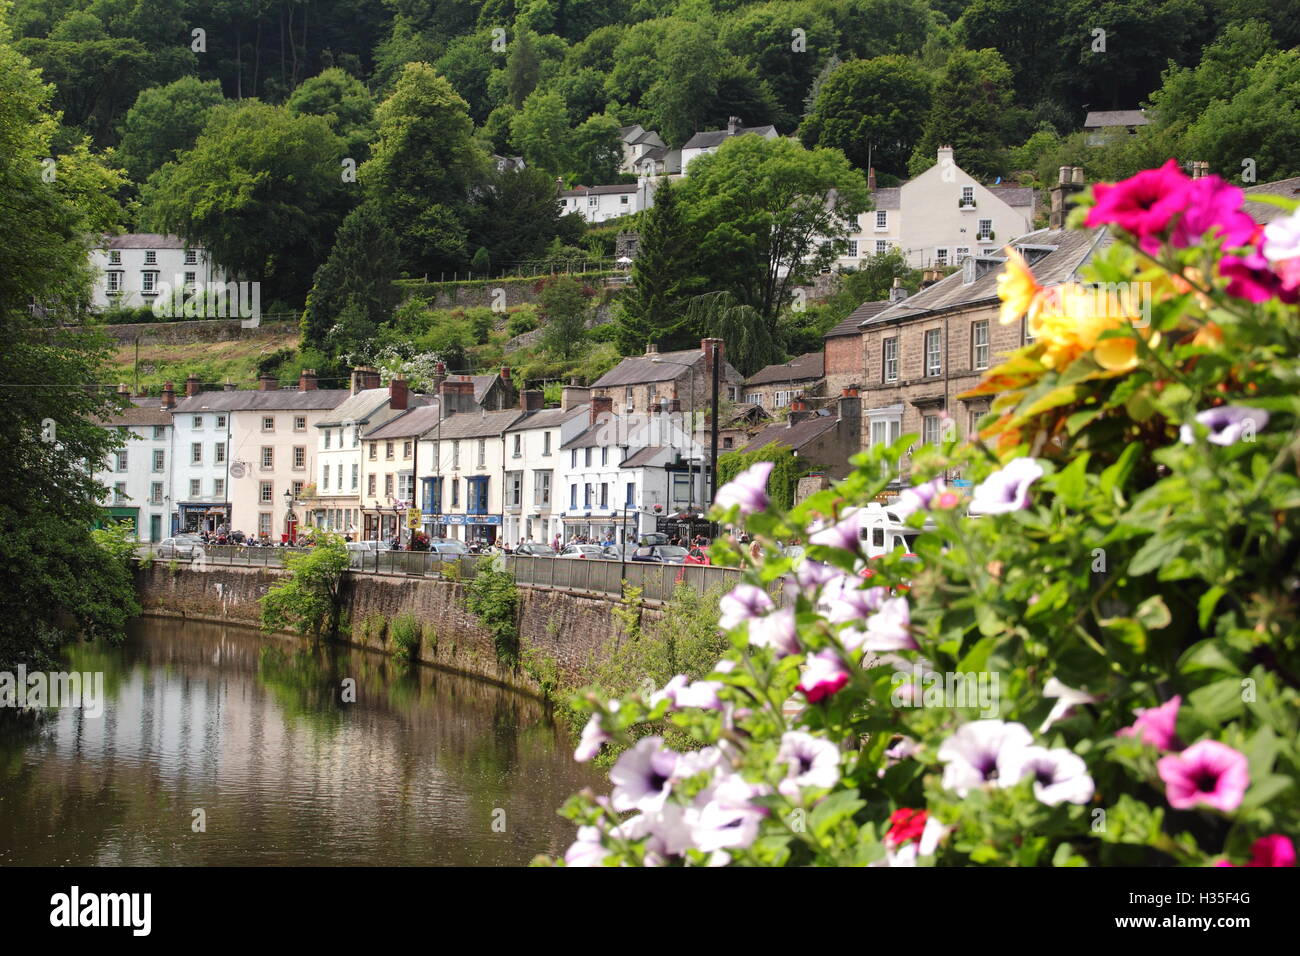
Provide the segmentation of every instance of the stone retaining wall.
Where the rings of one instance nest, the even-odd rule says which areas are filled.
[[[527,693],[540,694],[541,688],[525,667],[510,669],[498,664],[492,637],[466,608],[463,583],[397,575],[349,574],[346,609],[352,625],[351,643],[382,651],[393,650],[388,639],[362,636],[362,623],[378,615],[389,621],[402,614],[412,612],[425,628],[418,659],[429,664],[491,680]],[[584,594],[521,587],[519,615],[520,646],[540,660],[550,660],[566,683],[581,682],[585,669],[616,646],[620,636],[612,614],[614,601]],[[138,595],[146,614],[259,626],[260,598],[286,572],[273,568],[215,567],[203,570],[157,563],[136,570]],[[647,607],[642,612],[649,620],[662,612]]]

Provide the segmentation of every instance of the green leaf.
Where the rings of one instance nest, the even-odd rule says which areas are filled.
[[[1188,694],[1188,704],[1202,719],[1209,726],[1219,725],[1240,714],[1243,708],[1241,681],[1236,678],[1228,678],[1199,688]]]
[[[1162,596],[1154,595],[1141,603],[1136,610],[1135,617],[1147,631],[1164,629],[1173,621],[1171,614]]]
[[[866,805],[864,801],[858,798],[856,791],[850,790],[839,790],[829,795],[817,804],[810,815],[809,822],[813,834],[819,839],[823,839],[834,827]]]
[[[1089,453],[1085,452],[1077,457],[1063,470],[1054,479],[1055,490],[1067,507],[1078,509],[1082,505],[1083,497],[1087,487],[1087,465],[1090,457]]]
[[[1215,584],[1198,601],[1198,625],[1203,631],[1207,628],[1212,614],[1220,599],[1227,593],[1224,587]]]
[[[1258,780],[1253,781],[1242,802],[1239,810],[1249,810],[1266,804],[1291,787],[1293,782],[1290,777],[1274,774],[1269,774]]]
[[[1179,554],[1183,546],[1183,538],[1175,533],[1158,533],[1146,541],[1130,562],[1128,570],[1131,575],[1138,576],[1146,574],[1170,561]]]

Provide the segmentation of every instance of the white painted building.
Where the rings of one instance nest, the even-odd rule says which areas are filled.
[[[612,185],[590,187],[580,186],[574,189],[560,191],[558,200],[561,215],[580,213],[588,223],[600,223],[639,211],[644,208],[645,184],[616,184]]]
[[[182,286],[206,286],[210,283],[225,283],[225,272],[214,264],[205,250],[188,246],[179,236],[155,234],[128,234],[105,238],[103,245],[90,253],[91,264],[96,271],[91,303],[93,309],[102,310],[114,305],[136,308],[155,305],[161,288],[172,289]]]
[[[465,404],[459,405],[445,389],[458,383],[445,382],[440,395],[448,405],[440,417],[436,409],[414,409],[407,417],[427,416],[420,431],[416,475],[421,491],[421,511],[425,531],[435,537],[447,537],[462,541],[497,542],[501,537],[506,464],[505,431],[524,414],[517,408],[491,412]],[[384,427],[385,431],[400,426],[401,418]]]
[[[706,482],[702,451],[681,428],[680,415],[617,415],[612,412],[613,399],[596,396],[591,399],[585,429],[562,446],[560,485],[560,518],[566,542],[577,536],[601,542],[610,536],[616,543],[636,542],[642,534],[657,530],[660,519],[703,511]]]
[[[124,409],[101,421],[104,427],[118,432],[124,440],[123,447],[109,456],[93,476],[105,489],[104,506],[106,523],[129,522],[139,542],[157,542],[169,536],[170,477],[172,462],[172,416],[165,406],[170,397],[133,397]]]
[[[633,172],[641,159],[649,152],[653,150],[666,148],[666,144],[656,131],[647,130],[642,126],[638,124],[620,128],[621,150],[620,172],[628,173]]]
[[[984,186],[956,164],[951,146],[938,149],[938,163],[900,187],[872,189],[873,209],[858,216],[857,228],[849,237],[848,250],[836,260],[840,267],[857,267],[861,260],[899,247],[912,268],[953,267],[969,256],[994,255],[1009,239],[1032,231],[1036,204],[1034,189],[1015,185]]]
[[[512,547],[525,540],[537,543],[551,543],[556,535],[563,533],[559,516],[563,506],[561,495],[566,458],[563,447],[589,426],[589,404],[571,400],[575,390],[565,389],[565,402],[558,408],[541,408],[542,392],[526,391],[521,396],[522,417],[505,430],[503,541]]]
[[[702,131],[695,134],[681,147],[680,168],[683,175],[688,175],[690,164],[696,159],[703,155],[715,152],[728,139],[738,136],[750,134],[757,135],[767,139],[776,139],[779,135],[774,126],[768,125],[753,127],[744,127],[739,117],[729,117],[727,128],[720,130]]]

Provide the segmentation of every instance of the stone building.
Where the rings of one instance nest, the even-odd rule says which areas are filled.
[[[919,433],[923,442],[936,443],[945,437],[945,428],[955,428],[958,439],[973,433],[976,421],[989,409],[989,396],[967,401],[956,397],[974,386],[999,357],[1030,342],[1024,320],[1008,325],[1000,325],[996,278],[1006,260],[1005,255],[972,257],[963,264],[963,269],[866,319],[862,324],[863,366],[860,385],[864,402],[862,447],[891,442],[903,433]],[[1028,260],[1040,285],[1053,285],[1077,279],[1079,269],[1106,240],[1105,233],[1044,229],[1020,237],[1010,243]]]
[[[663,402],[678,399],[683,410],[702,410],[710,407],[712,374],[710,343],[716,343],[721,359],[719,401],[738,401],[744,378],[725,359],[725,344],[719,339],[703,339],[699,349],[659,353],[656,346],[650,345],[643,356],[626,358],[590,386],[592,396],[611,398],[615,414],[648,413],[661,407]]]
[[[812,471],[837,479],[845,478],[852,469],[847,460],[860,450],[862,400],[857,388],[847,387],[832,406],[813,411],[801,397],[792,401],[787,421],[773,424],[756,432],[740,451],[753,452],[773,443],[792,449],[797,457],[808,462]]]
[[[787,362],[772,364],[760,370],[745,380],[742,396],[743,402],[755,404],[769,412],[788,407],[794,399],[800,396],[818,395],[822,391],[824,354],[821,350],[796,357]]]

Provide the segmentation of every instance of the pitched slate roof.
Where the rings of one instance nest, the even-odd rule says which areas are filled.
[[[340,425],[345,422],[368,423],[371,416],[387,405],[390,397],[389,388],[364,389],[348,398],[334,409],[334,413],[318,423],[316,427],[322,428]]]
[[[900,210],[901,196],[901,187],[877,188],[872,194],[873,210]]]
[[[568,190],[563,190],[558,194],[562,197],[574,197],[594,195],[631,194],[636,192],[639,187],[635,184],[616,184],[590,187],[581,186]]]
[[[126,407],[96,420],[98,424],[109,427],[114,426],[169,426],[173,423],[172,414],[161,409],[161,398],[156,396],[145,396],[143,397],[132,397]]]
[[[1149,125],[1150,121],[1144,110],[1094,111],[1088,113],[1084,122],[1084,129],[1091,129]]]
[[[740,451],[745,452],[758,450],[765,446],[774,442],[797,450],[837,425],[839,419],[824,409],[814,413],[810,417],[791,425],[787,423],[778,423],[770,425],[757,432]]]
[[[1293,200],[1300,199],[1300,177],[1251,186],[1245,189],[1246,201],[1244,209],[1257,223],[1264,224],[1288,214],[1283,210],[1273,205],[1249,201],[1252,194],[1265,194],[1281,196]]]
[[[1007,205],[1014,207],[1032,207],[1036,201],[1035,190],[1031,187],[1026,187],[1014,185],[993,185],[986,188]]]
[[[820,350],[802,355],[783,363],[772,364],[762,369],[745,381],[745,385],[758,385],[813,380],[821,378],[824,373],[824,353]]]
[[[620,468],[633,468],[650,466],[653,460],[666,450],[663,446],[647,446],[637,450],[620,464]]]
[[[267,391],[253,390],[206,391],[179,401],[175,409],[176,413],[216,411],[306,410],[334,409],[352,396],[348,389],[276,389]]]
[[[862,323],[878,314],[892,304],[889,300],[881,300],[862,303],[846,317],[825,333],[824,338],[859,335]]]
[[[443,418],[439,426],[436,408],[428,409],[419,409],[407,414],[425,413],[417,421],[425,426],[421,434],[426,434],[437,425],[437,429],[432,438],[445,439],[481,438],[501,435],[522,416],[521,410],[515,408],[498,411],[471,411],[454,413]]]
[[[726,129],[710,131],[702,131],[695,134],[683,145],[682,149],[716,147],[730,137],[752,133],[761,135],[765,135],[769,132],[776,133],[775,126],[769,125],[753,127],[738,127],[734,133]]]
[[[198,249],[200,246],[187,246],[184,240],[178,236],[167,234],[158,234],[138,233],[107,237],[102,248],[119,250],[128,249]]]
[[[557,427],[574,418],[589,415],[589,404],[580,404],[567,409],[559,408],[547,408],[532,412],[524,412],[522,417],[505,430],[509,432],[533,429]]]
[[[697,349],[660,353],[652,356],[637,356],[626,358],[590,386],[594,389],[671,381],[688,372],[682,365],[695,366],[705,361],[704,353]],[[738,381],[741,377],[723,357],[722,378],[726,381]],[[657,363],[653,358],[662,359]]]
[[[962,269],[868,319],[863,323],[864,327],[997,300],[997,275],[1002,271],[998,268],[989,270],[969,283],[965,283]],[[1105,232],[1042,229],[1011,240],[1012,246],[1048,246],[1056,249],[1030,263],[1035,277],[1041,285],[1054,285],[1071,279],[1096,250],[1107,244],[1109,240]]]

